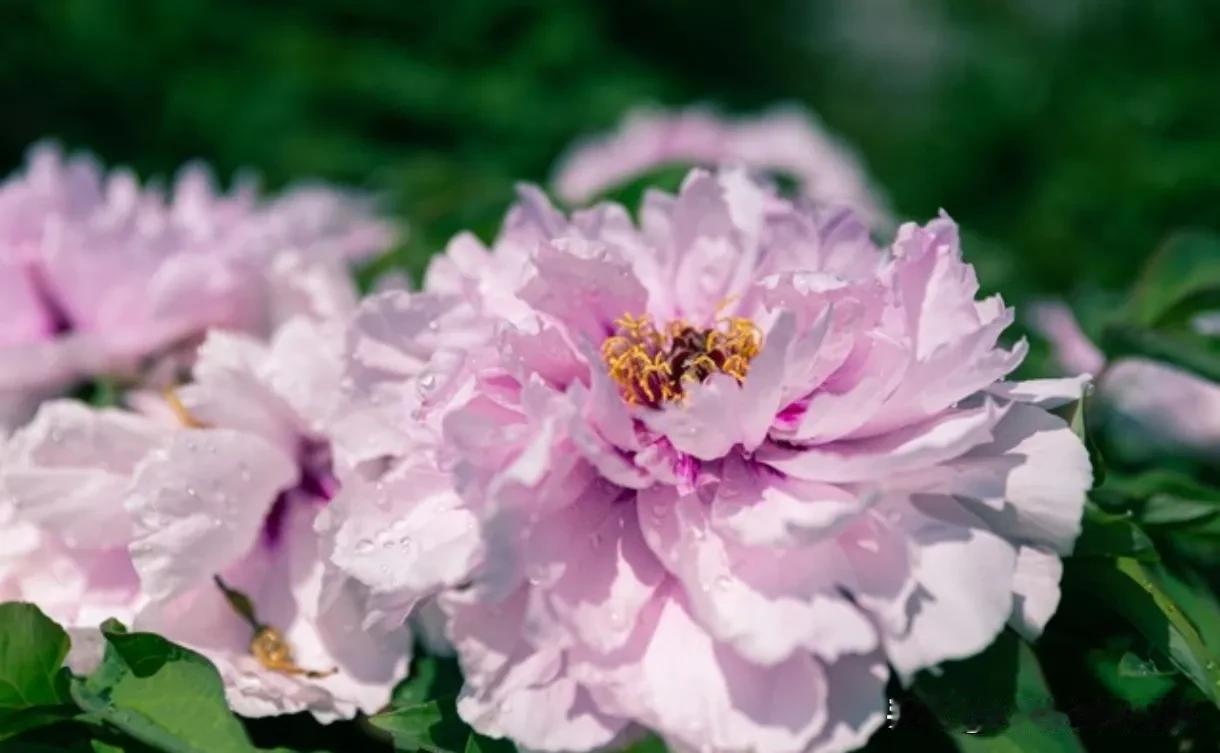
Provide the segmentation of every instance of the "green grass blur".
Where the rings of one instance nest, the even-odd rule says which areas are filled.
[[[924,220],[943,206],[962,224],[985,285],[1017,302],[1035,295],[1125,288],[1139,263],[1168,233],[1185,226],[1220,227],[1220,6],[1212,0],[854,0],[848,3],[783,0],[618,0],[611,2],[488,0],[261,0],[5,0],[0,6],[0,168],[14,168],[29,142],[48,135],[149,175],[165,175],[187,158],[205,158],[224,176],[253,167],[271,187],[311,175],[376,190],[414,229],[396,260],[416,272],[450,234],[465,227],[492,232],[517,180],[546,180],[555,155],[577,135],[611,127],[632,104],[710,102],[732,112],[751,112],[778,101],[804,102],[858,149],[901,216]]]

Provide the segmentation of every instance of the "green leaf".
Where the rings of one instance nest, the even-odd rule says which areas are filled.
[[[99,723],[85,723],[84,718],[79,716],[74,720],[52,726],[39,728],[0,743],[0,753],[160,753],[158,751]]]
[[[395,707],[405,707],[417,705],[432,700],[455,697],[461,688],[462,680],[459,667],[454,659],[434,656],[417,649],[412,661],[408,676],[394,688],[391,704]]]
[[[1087,652],[1086,662],[1095,677],[1112,694],[1137,710],[1148,708],[1163,698],[1177,686],[1179,674],[1176,668],[1169,668],[1170,675],[1165,674],[1166,668],[1160,665],[1155,659],[1139,657],[1130,650],[1121,651],[1109,648],[1091,650]]]
[[[1204,578],[1183,563],[1175,562],[1172,567],[1168,565],[1158,570],[1160,581],[1164,589],[1182,609],[1186,616],[1197,629],[1203,641],[1212,656],[1220,657],[1220,602]]]
[[[510,741],[490,738],[476,733],[458,715],[454,698],[450,696],[395,707],[368,719],[373,726],[390,734],[397,750],[421,750],[433,753],[512,753],[516,748]],[[403,698],[418,695],[423,679],[434,681],[445,676],[448,671],[448,660],[437,660],[433,657],[426,657],[435,661],[421,663],[425,670],[414,674],[417,684],[412,692],[405,692],[401,685],[394,697]]]
[[[5,740],[17,736],[30,730],[52,725],[71,720],[77,716],[79,711],[75,705],[66,704],[51,706],[40,706],[23,709],[0,711],[0,740]]]
[[[943,665],[939,677],[923,672],[916,681],[915,691],[949,732],[959,750],[969,753],[1084,753],[1065,715],[1058,712],[1032,649],[1011,631],[1006,630],[983,652],[973,657]]]
[[[464,753],[471,730],[458,715],[453,699],[431,701],[394,709],[371,717],[370,722],[376,727],[390,733],[398,750],[424,750],[433,753]]]
[[[1196,527],[1220,515],[1220,490],[1205,485],[1182,473],[1158,469],[1133,476],[1111,476],[1103,488],[1094,491],[1091,496],[1106,508],[1134,510],[1141,524],[1148,526]]]
[[[464,753],[513,753],[516,749],[514,745],[507,740],[490,738],[476,733],[473,733],[468,737]]]
[[[1082,524],[1082,529],[1073,551],[1073,557],[1111,557],[1128,556],[1144,561],[1157,561],[1158,557],[1154,544],[1141,528],[1133,522],[1130,518],[1105,512],[1091,502],[1086,504]]]
[[[624,753],[667,753],[667,747],[662,739],[658,736],[654,734],[650,734],[638,740],[621,752]]]
[[[1065,586],[1079,598],[1092,598],[1098,605],[1112,609],[1133,626],[1154,649],[1162,653],[1214,703],[1220,706],[1220,661],[1201,635],[1198,628],[1183,611],[1183,606],[1172,597],[1166,587],[1166,576],[1161,569],[1129,557],[1123,557],[1112,560],[1093,558],[1073,558],[1065,574]]]
[[[1152,326],[1181,324],[1202,311],[1220,308],[1220,237],[1208,233],[1185,231],[1171,236],[1148,261],[1134,289],[1131,304],[1134,316],[1141,323]]]
[[[36,706],[57,706],[68,700],[58,676],[71,644],[65,631],[33,605],[26,603],[0,603],[0,711],[27,709]]]
[[[72,696],[83,710],[140,741],[168,753],[250,753],[255,750],[241,723],[226,707],[221,678],[214,667],[202,656],[153,634],[128,632],[114,620],[101,626],[107,645],[102,664],[88,677],[74,680],[71,687]]]
[[[1220,344],[1211,339],[1190,332],[1157,330],[1131,325],[1114,325],[1107,328],[1102,339],[1102,347],[1111,359],[1133,356],[1144,357],[1178,367],[1212,381],[1220,382]]]

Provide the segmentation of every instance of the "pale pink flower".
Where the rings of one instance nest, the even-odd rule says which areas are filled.
[[[846,750],[861,745],[884,718],[888,664],[905,681],[922,668],[977,653],[1008,624],[1030,636],[1038,634],[1057,606],[1061,556],[1073,546],[1091,473],[1084,447],[1064,421],[1044,409],[1079,398],[1081,381],[1002,382],[1026,352],[996,345],[1013,314],[995,297],[978,301],[974,271],[961,260],[956,227],[947,217],[901,228],[891,248],[877,249],[852,213],[793,205],[739,171],[693,172],[676,196],[648,193],[637,226],[619,206],[603,205],[565,217],[528,189],[491,251],[464,237],[430,271],[431,293],[467,316],[441,321],[434,353],[406,348],[429,321],[410,296],[381,299],[349,337],[349,373],[394,363],[402,376],[395,392],[390,367],[377,371],[385,428],[413,415],[418,425],[443,428],[442,442],[430,448],[438,469],[425,484],[390,474],[354,518],[407,527],[422,547],[429,541],[428,510],[444,508],[437,538],[460,542],[431,574],[412,571],[421,560],[350,537],[335,546],[341,568],[409,604],[438,588],[466,680],[458,711],[479,730],[536,750],[590,750],[650,727],[680,750]],[[375,450],[385,458],[409,457],[411,441],[399,436]],[[454,322],[458,348],[444,349],[445,328]],[[493,334],[470,323],[489,319]]]
[[[345,262],[388,248],[393,228],[372,216],[362,201],[318,187],[305,188],[262,203],[248,184],[228,194],[219,193],[207,171],[197,166],[183,170],[170,193],[140,186],[133,174],[120,170],[108,174],[88,157],[64,158],[54,146],[40,145],[31,150],[27,168],[0,186],[0,297],[5,301],[0,346],[0,427],[20,424],[40,400],[61,392],[74,381],[98,375],[129,377],[150,358],[196,344],[209,327],[228,327],[265,336],[280,322],[299,314],[331,317],[354,305],[355,293]]]
[[[761,172],[782,174],[795,179],[804,194],[820,203],[852,208],[875,226],[889,225],[888,212],[877,190],[872,186],[858,157],[841,141],[830,134],[814,115],[794,106],[775,109],[755,117],[727,118],[707,108],[691,107],[679,110],[642,109],[629,112],[616,132],[579,141],[561,159],[553,180],[557,193],[566,201],[582,204],[631,179],[668,165],[702,166],[739,165]]]
[[[1096,387],[1098,397],[1109,409],[1133,422],[1143,436],[1171,451],[1185,452],[1204,458],[1220,458],[1220,385],[1172,365],[1145,358],[1122,358],[1108,364],[1104,355],[1082,331],[1069,308],[1060,302],[1043,302],[1031,309],[1030,324],[1052,344],[1056,360],[1065,372],[1073,374],[1088,373],[1097,377]],[[1203,317],[1194,324],[1201,334],[1212,334],[1208,317]]]
[[[269,345],[238,334],[213,332],[201,347],[192,382],[172,393],[168,408],[153,415],[91,410],[67,401],[46,404],[32,423],[11,438],[0,480],[18,519],[53,537],[74,555],[105,546],[123,553],[113,566],[139,578],[138,607],[130,618],[135,629],[154,631],[205,654],[220,670],[231,706],[242,715],[259,716],[308,710],[324,722],[382,708],[409,658],[410,639],[403,627],[366,631],[361,628],[368,589],[326,568],[327,544],[313,529],[339,487],[343,469],[335,465],[328,430],[338,394],[341,340],[336,326],[296,319],[280,327]],[[241,616],[213,577],[251,598],[260,624],[276,629],[292,653],[289,661],[268,661],[254,652],[255,627]],[[103,606],[72,623],[72,627],[94,627]],[[81,587],[86,599],[96,599],[91,583]],[[40,604],[44,596],[27,588],[27,597]]]
[[[125,546],[129,538],[129,522],[121,506],[128,477],[157,430],[141,419],[113,411],[94,411],[73,402],[48,402],[33,421],[2,447],[0,454],[0,601],[31,601],[68,630],[73,641],[68,663],[78,671],[89,671],[101,655],[96,627],[111,616],[129,624],[143,602],[138,579]]]

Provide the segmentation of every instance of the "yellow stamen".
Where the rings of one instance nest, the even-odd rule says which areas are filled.
[[[171,387],[164,390],[163,395],[170,409],[182,425],[187,428],[206,428],[206,424],[194,417],[178,396],[175,388]]]
[[[699,382],[713,374],[724,373],[740,381],[746,378],[751,360],[761,351],[763,336],[758,327],[750,320],[738,317],[719,319],[713,327],[698,329],[682,320],[670,321],[660,332],[647,315],[625,314],[615,321],[617,331],[602,343],[601,353],[611,378],[618,384],[624,400],[629,404],[646,404],[654,406],[683,398],[684,385]]]
[[[231,608],[249,624],[255,632],[249,648],[251,654],[264,668],[284,674],[302,676],[312,679],[319,679],[327,677],[337,672],[337,668],[321,671],[304,669],[295,663],[291,647],[278,629],[260,622],[256,615],[252,600],[245,594],[229,586],[218,576],[214,576],[214,581],[229,603]]]
[[[291,648],[278,630],[272,627],[264,626],[257,631],[250,645],[251,654],[264,667],[270,670],[290,675],[301,675],[311,679],[325,678],[335,673],[337,668],[326,671],[307,670],[297,665],[293,658]]]

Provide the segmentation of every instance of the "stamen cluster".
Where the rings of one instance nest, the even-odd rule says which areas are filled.
[[[748,319],[737,317],[721,319],[711,328],[697,328],[682,320],[675,320],[662,332],[657,329],[650,316],[625,314],[615,321],[616,333],[602,343],[601,353],[612,379],[619,385],[622,396],[628,404],[656,407],[663,403],[681,400],[687,383],[700,383],[716,373],[726,374],[741,382],[747,377],[750,362],[761,351],[763,338],[757,326]]]

